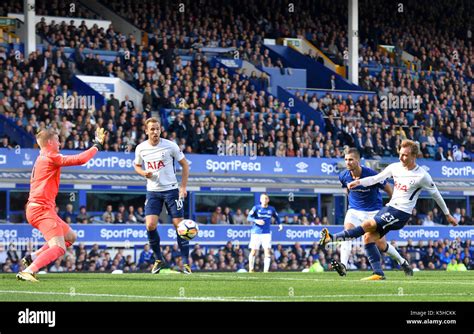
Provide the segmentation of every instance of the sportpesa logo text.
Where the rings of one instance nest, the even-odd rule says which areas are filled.
[[[321,172],[325,174],[331,174],[338,173],[340,172],[339,168],[337,164],[333,164],[323,163],[321,165]]]
[[[244,162],[239,160],[225,161],[215,161],[209,158],[206,162],[206,169],[213,172],[220,171],[261,171],[261,163],[257,162]]]
[[[86,167],[87,169],[96,168],[114,168],[118,167],[123,168],[132,168],[133,166],[133,159],[123,159],[116,157],[108,157],[106,158],[98,158],[92,159],[87,162]]]
[[[443,166],[442,169],[442,175],[445,176],[449,177],[454,176],[463,176],[470,177],[474,176],[474,168],[471,166],[457,167],[453,167]]]

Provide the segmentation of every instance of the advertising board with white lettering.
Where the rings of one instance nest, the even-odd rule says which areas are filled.
[[[186,158],[190,166],[190,172],[194,174],[249,175],[263,175],[301,177],[335,177],[345,168],[342,159],[309,158],[288,158],[245,156],[224,156],[188,154]],[[66,171],[121,173],[127,172],[134,173],[133,168],[134,153],[100,152],[93,159],[81,166],[67,167]],[[474,180],[474,163],[439,162],[420,159],[418,163],[421,167],[427,170],[434,179],[457,180]],[[30,170],[40,151],[32,149],[0,149],[0,171],[13,169],[24,170]],[[62,151],[63,155],[77,154],[79,151]],[[379,161],[392,163],[393,159]],[[177,170],[181,169],[178,163]]]
[[[82,242],[89,245],[96,243],[103,245],[121,245],[125,247],[132,247],[136,245],[142,245],[148,242],[145,226],[137,224],[109,225],[101,224],[89,225],[73,224],[71,226],[78,236],[77,243]],[[407,226],[401,230],[393,231],[387,235],[387,239],[403,242],[410,240],[414,242],[444,239],[454,239],[469,240],[474,238],[474,226],[459,226],[455,227],[441,226],[427,227]],[[199,224],[200,230],[198,236],[190,242],[194,243],[218,245],[231,241],[235,243],[249,244],[251,232],[250,226],[240,225],[211,225]],[[283,231],[279,231],[277,226],[271,226],[272,242],[288,245],[297,242],[308,245],[318,242],[321,229],[327,227],[331,233],[342,231],[343,226],[318,226],[284,225]],[[33,242],[41,243],[44,241],[39,231],[26,224],[0,224],[0,242],[6,244],[13,243],[26,244]],[[159,225],[158,230],[163,244],[172,244],[176,242],[177,235],[173,225]]]

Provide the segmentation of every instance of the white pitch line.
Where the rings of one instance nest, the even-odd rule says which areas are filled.
[[[221,276],[225,277],[226,279],[247,280],[268,280],[273,281],[277,280],[290,281],[301,281],[324,282],[342,282],[353,283],[355,282],[366,283],[366,281],[338,278],[334,279],[302,278],[280,277],[275,277],[267,276],[269,277],[236,276],[226,276],[218,274],[216,275],[195,273],[193,276],[206,277],[211,277],[215,278]],[[392,280],[388,279],[383,281],[384,284],[389,283],[394,283],[401,284],[399,283],[422,284],[447,284],[474,285],[474,282],[445,281],[420,281],[407,278],[407,280]],[[238,274],[241,275],[246,275],[244,274]]]
[[[286,300],[309,298],[310,299],[333,298],[344,298],[365,297],[369,298],[374,297],[424,297],[447,296],[459,296],[474,297],[474,295],[469,293],[436,293],[432,294],[426,293],[402,294],[344,294],[324,295],[280,296],[241,296],[223,297],[219,296],[209,297],[186,297],[164,296],[151,296],[129,295],[105,294],[83,293],[66,293],[47,291],[49,292],[29,291],[7,290],[0,290],[0,293],[15,294],[49,295],[71,296],[69,297],[73,298],[76,296],[97,297],[106,297],[127,298],[160,300],[197,301],[238,301],[259,302],[285,299]]]
[[[167,300],[172,300],[183,301],[187,300],[194,301],[242,301],[241,297],[201,297],[161,296],[152,296],[130,295],[108,294],[81,293],[74,293],[56,292],[48,291],[44,292],[36,291],[29,291],[7,290],[0,290],[0,293],[11,294],[21,294],[44,295],[55,295],[68,296],[72,298],[76,296],[97,297],[132,298],[138,299]],[[263,301],[261,300],[253,299],[249,299],[245,301]]]

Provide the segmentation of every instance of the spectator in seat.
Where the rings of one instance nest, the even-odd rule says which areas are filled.
[[[133,224],[137,223],[137,219],[135,215],[135,210],[134,206],[130,205],[128,209],[126,222],[132,224]]]
[[[14,148],[10,145],[9,140],[9,138],[6,136],[2,138],[2,142],[0,144],[0,148],[5,148],[10,149]]]
[[[233,214],[232,213],[230,208],[229,207],[225,207],[224,211],[224,215],[223,220],[225,224],[234,224]]]
[[[113,222],[115,219],[115,215],[113,211],[112,205],[110,204],[109,203],[106,207],[106,211],[102,214],[102,220],[105,222]],[[108,217],[109,219],[106,218]]]
[[[443,225],[447,225],[447,221],[445,221],[444,216],[444,214],[440,213],[437,207],[433,208],[433,222],[436,224]]]
[[[233,218],[234,224],[238,225],[242,224],[246,224],[246,218],[243,214],[241,209],[239,208],[238,208],[233,216]]]
[[[69,203],[66,205],[66,209],[62,216],[62,219],[65,221],[69,218],[71,222],[76,222],[76,217],[78,216],[74,213],[73,209],[73,205]]]
[[[136,213],[135,211],[135,215],[137,223],[145,223],[145,216],[144,211],[142,206],[138,207]]]
[[[424,219],[423,222],[423,226],[434,226],[435,224],[433,220],[433,212],[431,211],[430,210]]]
[[[155,259],[154,260],[154,255],[150,248],[150,244],[145,244],[144,248],[140,255],[138,266],[140,269],[145,270],[151,265],[154,263]]]
[[[223,218],[222,208],[219,206],[217,206],[211,217],[211,224],[220,224],[224,223],[223,220],[224,216]]]
[[[88,214],[85,206],[81,206],[80,209],[79,213],[76,218],[76,221],[79,223],[83,223],[83,221],[84,219],[88,221],[90,217],[89,214]]]
[[[435,155],[435,160],[438,161],[446,161],[447,159],[444,153],[444,148],[441,146],[439,146],[437,151]]]
[[[115,215],[115,219],[113,223],[116,224],[125,224],[126,221],[124,219],[122,213],[118,212]]]

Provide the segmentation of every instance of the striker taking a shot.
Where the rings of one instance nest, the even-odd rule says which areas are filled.
[[[384,280],[385,276],[382,269],[380,253],[376,245],[377,241],[390,231],[402,229],[408,221],[419,197],[421,190],[426,190],[441,208],[448,222],[455,226],[458,222],[450,213],[446,204],[429,174],[420,166],[415,163],[419,150],[418,144],[411,140],[403,140],[399,149],[399,162],[390,164],[382,172],[377,175],[354,180],[346,186],[351,190],[359,186],[367,187],[383,181],[390,177],[394,178],[394,191],[390,202],[384,207],[372,218],[365,220],[360,226],[331,235],[325,227],[321,232],[320,246],[335,240],[347,240],[364,235],[364,248],[374,274],[362,280]]]
[[[368,187],[364,187],[360,186],[349,190],[347,185],[352,181],[376,175],[377,172],[360,164],[360,152],[355,148],[348,148],[345,153],[345,163],[347,169],[339,174],[339,180],[347,195],[349,204],[344,223],[344,229],[348,230],[360,226],[366,219],[372,219],[383,206],[382,196],[379,190],[381,189],[385,191],[390,199],[392,195],[392,188],[385,180]],[[407,276],[412,276],[413,272],[407,260],[402,257],[395,248],[386,241],[384,236],[375,242],[380,252],[385,252],[396,261],[402,268]],[[347,272],[348,263],[352,247],[352,240],[346,240],[341,243],[340,252],[340,262],[334,259],[331,262],[332,267],[338,272],[340,276],[345,276]]]
[[[168,212],[171,216],[173,225],[177,228],[179,224],[184,218],[183,202],[187,195],[186,189],[189,173],[189,165],[183,153],[179,148],[177,144],[171,141],[160,137],[161,131],[161,123],[155,118],[150,118],[145,121],[146,132],[148,139],[137,146],[135,150],[135,156],[134,167],[136,172],[147,179],[147,192],[145,204],[146,227],[149,243],[155,255],[155,262],[151,273],[158,274],[166,265],[161,253],[160,242],[160,237],[157,230],[158,219],[164,203]],[[188,263],[189,251],[189,241],[182,238],[177,234],[177,240],[181,253],[183,264],[182,272],[186,274],[192,274],[191,269]],[[182,175],[181,186],[178,185],[175,170],[175,160],[182,166]]]

